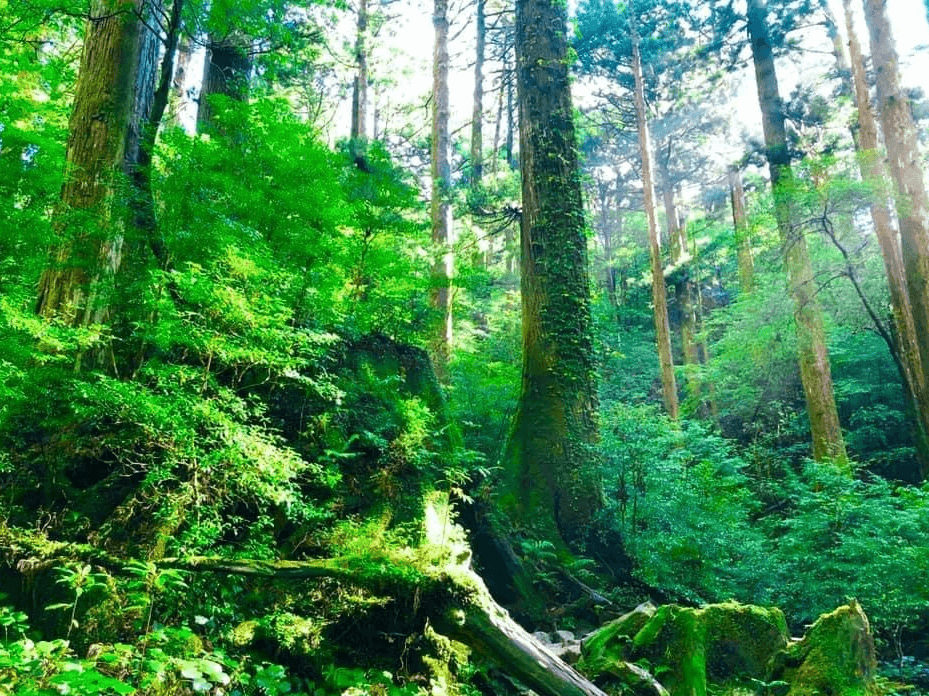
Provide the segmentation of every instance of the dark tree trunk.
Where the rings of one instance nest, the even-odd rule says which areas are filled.
[[[521,219],[523,360],[521,392],[504,462],[516,500],[515,513],[523,522],[536,525],[543,536],[555,542],[580,540],[587,532],[590,523],[601,507],[601,491],[596,471],[597,405],[592,338],[585,227],[567,63],[566,6],[559,0],[518,0],[516,4],[516,41],[523,210]]]
[[[132,175],[139,165],[140,141],[152,106],[159,39],[150,32],[137,13],[148,13],[149,4],[140,1],[128,4],[111,0],[95,0],[91,7],[69,126],[66,180],[61,192],[61,208],[57,214],[61,243],[52,251],[50,264],[44,271],[39,283],[37,313],[76,326],[108,321],[113,279],[120,267],[127,217],[124,202],[117,199],[118,180]]]

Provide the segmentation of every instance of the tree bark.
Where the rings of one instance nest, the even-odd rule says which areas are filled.
[[[367,134],[366,120],[367,106],[368,76],[367,53],[366,43],[368,19],[368,5],[367,0],[359,0],[356,22],[355,55],[356,74],[353,83],[352,106],[352,115],[350,136],[352,140],[364,139]]]
[[[782,245],[790,293],[794,300],[800,374],[805,396],[811,432],[813,456],[818,461],[831,459],[844,469],[849,467],[834,395],[822,312],[817,300],[812,268],[805,238],[796,223],[790,196],[792,174],[784,120],[784,112],[775,70],[773,51],[769,41],[766,24],[766,10],[762,0],[748,0],[748,30],[754,66],[777,223]]]
[[[664,406],[669,417],[676,420],[679,414],[676,382],[671,348],[670,327],[667,308],[667,295],[662,263],[659,232],[656,219],[653,178],[651,168],[651,149],[644,95],[641,60],[638,42],[638,36],[633,15],[634,10],[630,7],[629,16],[632,44],[632,62],[635,84],[634,95],[641,162],[641,171],[645,210],[648,227],[652,280],[653,315],[656,334],[656,341],[661,371]]]
[[[485,53],[486,37],[485,6],[486,0],[477,0],[476,17],[476,31],[475,80],[473,99],[471,142],[471,186],[475,189],[479,187],[483,176],[483,97],[484,91],[483,82],[484,78],[483,71]]]
[[[909,101],[900,84],[897,66],[897,56],[883,0],[865,0],[865,16],[869,31],[872,57],[876,78],[878,109],[880,114],[895,193],[895,205],[900,228],[901,256],[919,358],[920,377],[914,376],[914,386],[922,392],[916,403],[921,413],[926,408],[924,392],[929,382],[929,198],[926,191],[917,140],[917,134],[910,112]]]
[[[452,212],[450,198],[451,176],[449,119],[450,115],[448,75],[449,71],[448,36],[448,0],[434,0],[433,23],[435,34],[433,71],[432,163],[431,167],[432,183],[431,201],[432,241],[439,256],[433,268],[433,288],[431,297],[432,305],[438,314],[437,325],[433,333],[431,354],[436,375],[443,382],[449,381],[448,364],[452,339],[453,323],[451,295],[451,284],[454,268],[452,226]]]
[[[221,38],[211,37],[208,48],[208,53],[204,65],[204,74],[199,101],[197,124],[199,131],[205,131],[216,127],[215,119],[216,111],[210,99],[214,95],[221,95],[237,101],[244,101],[248,98],[249,79],[252,67],[251,43],[248,37],[235,32]]]
[[[743,294],[749,294],[754,288],[754,267],[751,246],[750,232],[747,219],[745,198],[740,171],[731,165],[728,169],[728,176],[735,237],[736,241],[740,289]]]
[[[157,59],[157,39],[139,17],[148,5],[140,0],[128,4],[114,0],[94,0],[85,29],[85,39],[70,121],[66,159],[67,172],[61,195],[61,208],[57,215],[62,242],[52,251],[50,265],[44,270],[39,283],[37,314],[76,326],[106,322],[109,312],[109,296],[113,279],[121,264],[126,217],[116,195],[118,179],[130,175],[138,163],[140,138],[152,103]]]
[[[523,365],[521,391],[504,458],[504,466],[511,488],[511,511],[524,522],[535,525],[544,537],[558,544],[582,539],[603,501],[596,469],[597,403],[591,323],[586,234],[567,64],[566,7],[560,0],[516,0],[516,46],[522,188],[521,265]]]
[[[920,479],[929,475],[929,396],[922,368],[916,329],[909,297],[901,247],[896,231],[893,227],[885,196],[886,186],[885,170],[879,154],[878,131],[871,104],[861,48],[853,25],[850,0],[844,0],[844,5],[855,100],[858,111],[858,159],[862,179],[873,189],[870,211],[876,235],[882,254],[888,283],[895,334],[892,348],[896,353],[904,389],[917,419],[915,436],[919,458]]]

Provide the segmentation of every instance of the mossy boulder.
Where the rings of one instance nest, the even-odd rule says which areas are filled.
[[[868,619],[857,601],[853,601],[819,617],[802,639],[789,645],[775,657],[772,667],[772,679],[789,683],[788,696],[860,696],[877,693],[874,682],[876,667],[875,649]]]
[[[781,610],[729,602],[696,608],[668,605],[657,608],[646,604],[608,624],[585,640],[580,669],[600,681],[617,683],[636,694],[660,692],[630,666],[647,664],[655,677],[671,696],[705,696],[710,683],[715,694],[774,693],[790,696],[866,696],[874,693],[875,650],[868,620],[858,603],[854,601],[820,617],[801,640],[790,641],[784,616]]]
[[[737,604],[732,602],[696,608],[668,605],[655,609],[645,605],[607,625],[588,639],[584,646],[583,667],[598,676],[609,675],[624,682],[629,670],[620,662],[635,663],[647,662],[662,685],[674,696],[703,696],[707,691],[707,681],[724,686],[766,679],[770,659],[788,644],[788,636],[785,618],[779,609]]]

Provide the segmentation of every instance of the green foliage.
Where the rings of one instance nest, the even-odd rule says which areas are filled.
[[[769,564],[762,534],[750,523],[754,508],[743,461],[730,443],[691,421],[676,425],[650,408],[615,405],[602,415],[604,463],[604,486],[610,504],[607,512],[622,531],[626,549],[635,562],[637,575],[650,584],[689,601],[717,601],[730,598],[756,598],[764,588],[765,569]]]

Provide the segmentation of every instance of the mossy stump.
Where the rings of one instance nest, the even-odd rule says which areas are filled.
[[[819,617],[801,640],[793,643],[775,657],[772,667],[772,680],[784,681],[791,684],[787,696],[861,696],[877,693],[874,682],[876,667],[875,649],[868,619],[857,601],[853,601]]]
[[[627,670],[618,663],[646,660],[659,680],[672,696],[705,696],[708,681],[721,685],[765,680],[769,660],[789,643],[785,618],[779,609],[729,603],[696,608],[668,605],[655,609],[645,605],[607,625],[584,643],[582,667],[597,676],[626,681]]]

